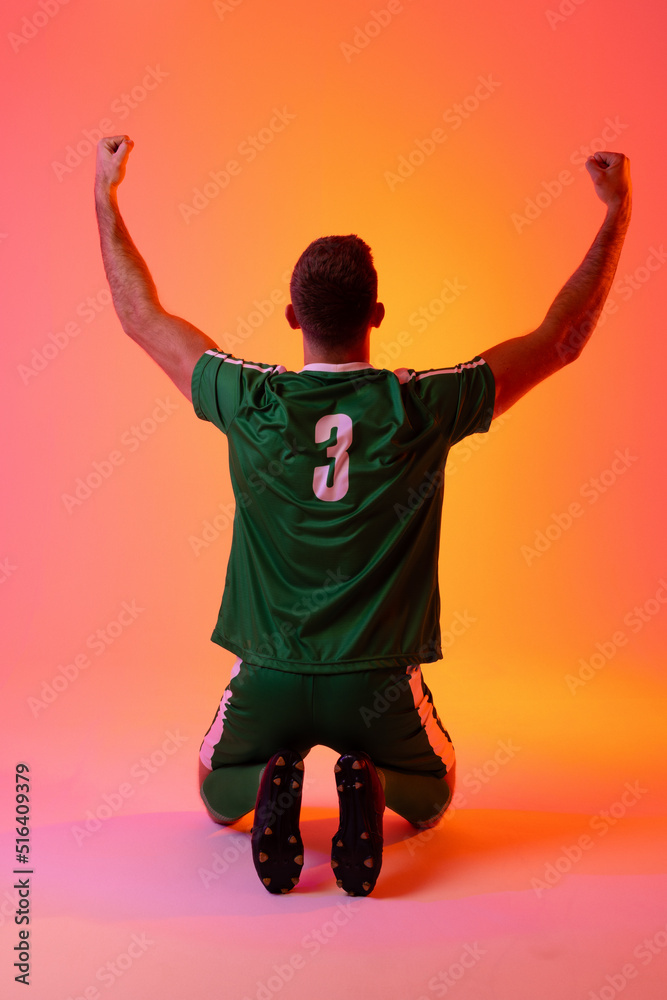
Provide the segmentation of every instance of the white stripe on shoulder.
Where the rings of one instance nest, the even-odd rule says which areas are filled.
[[[224,362],[237,365],[269,374],[274,373],[278,374],[286,372],[286,368],[281,365],[267,366],[248,363],[241,359],[236,358],[223,352],[210,349],[204,352],[214,357],[221,358]]]
[[[485,359],[478,359],[480,360],[459,364],[453,367],[435,370],[433,370],[416,375],[416,381],[436,375],[459,373],[463,370],[477,367],[486,364]]]

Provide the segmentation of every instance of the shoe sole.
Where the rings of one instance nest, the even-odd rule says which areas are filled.
[[[343,755],[334,767],[339,801],[340,821],[339,829],[332,839],[331,865],[336,879],[336,884],[350,895],[367,895],[373,891],[382,866],[384,793],[374,765],[366,754],[357,753]]]
[[[304,771],[304,763],[300,755],[293,751],[280,751],[271,758],[262,776],[256,804],[254,824],[251,836],[253,861],[261,882],[270,893],[284,894],[293,890],[299,880],[303,863],[303,844],[299,828],[299,822]]]

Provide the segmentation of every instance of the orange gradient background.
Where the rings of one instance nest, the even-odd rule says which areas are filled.
[[[455,5],[431,0],[278,4],[265,0],[153,3],[6,0],[1,17],[4,155],[0,226],[5,344],[2,372],[4,529],[0,543],[3,649],[2,706],[4,889],[12,886],[13,763],[23,759],[32,768],[35,859],[34,997],[80,997],[101,963],[124,949],[121,913],[117,944],[99,938],[105,894],[68,908],[66,877],[40,899],[39,869],[55,872],[76,826],[175,732],[183,741],[126,800],[107,823],[148,822],[154,852],[170,834],[169,815],[189,816],[190,840],[224,836],[203,817],[194,778],[199,748],[234,658],[210,642],[232,537],[225,439],[202,421],[158,367],[124,336],[109,300],[99,249],[92,197],[96,135],[127,133],[135,144],[118,198],[127,226],[151,270],[164,305],[241,358],[300,368],[301,342],[283,318],[289,272],[304,247],[318,235],[356,232],[372,246],[387,318],[375,335],[373,361],[383,367],[429,368],[466,361],[496,343],[533,330],[592,242],[605,214],[582,162],[595,149],[619,150],[631,158],[635,207],[608,310],[581,358],[518,403],[490,432],[457,445],[448,467],[440,561],[446,660],[424,671],[457,748],[461,777],[494,758],[500,740],[517,748],[512,761],[471,791],[439,843],[458,836],[462,857],[497,810],[499,838],[526,815],[575,825],[617,801],[627,781],[645,789],[626,822],[638,824],[616,875],[657,876],[636,889],[633,914],[658,897],[657,831],[665,810],[664,744],[667,568],[664,521],[667,450],[664,429],[665,186],[665,15],[657,4],[582,2]],[[281,908],[259,898],[247,855],[238,881],[276,953],[264,957],[250,927],[228,917],[205,979],[181,956],[171,985],[154,951],[112,986],[116,996],[204,996],[228,976],[229,996],[250,997],[294,943],[280,937]],[[341,962],[363,971],[348,996],[429,997],[428,978],[447,965],[438,936],[412,949],[425,972],[396,973],[341,936],[282,991],[284,996],[339,996],[331,978]],[[518,987],[528,960],[516,943],[505,950],[500,978],[462,981],[457,996],[551,997],[539,979]],[[611,938],[587,968],[560,953],[553,995],[586,996],[616,971]],[[443,874],[440,894],[491,899],[506,858],[501,850],[492,863]],[[330,751],[314,751],[305,806],[332,818],[335,813]],[[374,910],[377,942],[406,916],[430,923],[407,891],[390,915]],[[652,1000],[667,963],[666,953],[626,992]],[[554,849],[527,838],[537,874],[573,833],[555,833]],[[181,940],[179,897],[167,893],[170,922],[159,941]],[[11,980],[12,925],[4,909],[2,975]],[[90,884],[106,885],[107,862],[89,851]],[[232,159],[241,166],[223,188],[212,180]],[[77,482],[108,466],[77,504]],[[423,851],[419,892],[428,900],[428,858]],[[214,908],[199,929],[213,949]],[[124,603],[136,609],[129,625],[115,627]],[[603,894],[593,899],[591,921],[609,908]],[[529,877],[509,886],[535,899]],[[579,876],[607,871],[600,855]],[[86,841],[71,856],[73,874],[89,846]],[[79,932],[87,943],[82,955],[70,943]],[[323,880],[327,906],[341,901]],[[134,930],[149,918],[137,903]]]

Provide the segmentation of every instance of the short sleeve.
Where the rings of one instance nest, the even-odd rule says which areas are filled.
[[[240,385],[243,362],[226,353],[209,350],[196,363],[193,371],[191,387],[193,406],[198,417],[211,422],[222,431],[226,432],[237,412],[239,406],[241,391]]]
[[[264,365],[236,358],[229,354],[211,349],[198,360],[193,371],[191,387],[193,405],[197,416],[212,423],[226,434],[240,410],[264,405],[271,376],[286,373],[283,365]]]
[[[480,357],[475,357],[472,361],[447,368],[415,373],[415,390],[438,421],[451,446],[471,434],[488,431],[493,417],[495,397],[495,381],[489,365]]]

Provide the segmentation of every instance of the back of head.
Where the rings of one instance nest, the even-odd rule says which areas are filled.
[[[377,276],[370,247],[356,235],[322,237],[312,242],[298,260],[291,277],[290,290],[294,312],[304,335],[309,341],[322,347],[347,346],[353,344],[366,334],[377,300]]]

